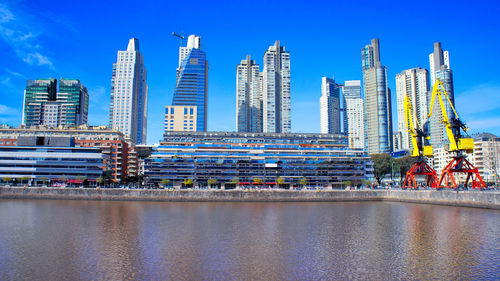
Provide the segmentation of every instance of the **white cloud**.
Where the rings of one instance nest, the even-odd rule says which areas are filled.
[[[33,31],[28,29],[27,27],[32,25],[16,17],[12,11],[4,4],[0,4],[0,39],[2,40],[13,49],[17,56],[25,62],[31,65],[46,66],[53,68],[53,63],[47,55],[42,54],[43,51],[41,46],[37,43],[39,40],[39,35]]]

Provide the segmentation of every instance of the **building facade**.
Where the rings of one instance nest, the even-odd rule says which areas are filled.
[[[201,36],[189,35],[186,47],[180,47],[179,52],[179,66],[177,69],[177,73],[176,84],[173,97],[172,106],[196,106],[197,110],[196,131],[207,131],[208,74],[208,63],[205,52],[201,50]]]
[[[443,102],[446,109],[448,118],[450,119],[454,117],[452,106],[454,106],[454,98],[453,75],[451,68],[450,69],[449,55],[448,51],[443,51],[441,47],[441,43],[434,43],[434,51],[429,56],[431,84],[431,91],[429,91],[428,100],[428,108],[430,108],[431,97],[432,93],[432,87],[438,79],[442,82],[447,93],[448,93],[449,101],[443,95]],[[435,147],[448,142],[445,125],[444,126],[443,119],[442,110],[438,99],[436,98],[433,105],[432,114],[429,119],[430,139],[430,144]]]
[[[208,185],[209,180],[214,180],[219,184],[233,184],[237,186],[259,186],[276,187],[279,179],[290,188],[302,185],[321,187],[331,186],[341,188],[344,181],[349,180],[358,185],[365,179],[372,176],[373,169],[369,156],[362,151],[349,149],[345,137],[338,135],[316,134],[243,133],[217,132],[192,133],[169,132],[164,135],[164,140],[152,153],[150,157],[145,159],[145,169],[144,173],[150,183],[158,184],[164,179],[169,180],[175,186],[180,186],[187,181],[191,180],[195,186],[203,187]]]
[[[365,145],[364,110],[364,102],[361,96],[361,80],[349,80],[344,83],[343,92],[344,100],[345,104],[344,107],[346,123],[345,128],[349,141],[349,147],[357,149],[364,149]]]
[[[405,96],[407,96],[412,105],[413,110],[412,115],[413,117],[414,127],[417,128],[417,121],[422,127],[427,120],[428,106],[427,108],[428,103],[427,99],[429,90],[428,73],[427,69],[417,68],[406,70],[396,75],[397,104],[398,130],[401,134],[401,137],[399,145],[399,149],[411,149],[412,147],[410,134],[408,130],[409,125],[406,120],[405,114],[404,103]]]
[[[341,90],[343,86],[342,84],[337,84],[333,78],[322,77],[321,91],[320,104],[320,129],[321,133],[326,134],[339,134],[342,132],[341,117]]]
[[[69,137],[74,139],[75,147],[80,147],[99,148],[105,157],[103,166],[105,172],[109,172],[111,179],[115,182],[123,182],[129,177],[137,176],[137,171],[134,171],[134,162],[136,158],[134,154],[134,145],[131,139],[127,138],[122,132],[115,130],[111,130],[105,127],[92,127],[84,126],[69,128],[48,128],[44,126],[33,126],[29,128],[12,128],[10,127],[0,128],[0,147],[7,146],[16,146],[18,137]]]
[[[263,125],[263,132],[276,133],[286,133],[291,132],[291,95],[290,54],[283,46],[280,46],[280,42],[276,40],[275,45],[269,47],[264,56],[263,78],[262,79]]]
[[[77,181],[89,180],[93,181],[102,176],[105,156],[99,148],[75,147],[73,138],[67,137],[47,137],[19,136],[16,140],[16,146],[0,146],[0,178],[4,180],[9,179],[28,180],[32,183],[43,181],[47,182],[56,180],[61,181]]]
[[[471,158],[471,162],[479,171],[485,182],[498,184],[500,181],[500,137],[489,133],[482,133],[474,136],[474,150],[473,154]]]
[[[174,131],[196,131],[197,127],[197,106],[165,106],[165,119],[164,130],[165,132]]]
[[[130,138],[136,143],[146,143],[147,129],[147,103],[148,97],[147,74],[144,64],[144,59],[142,55],[139,51],[139,39],[133,38],[129,40],[127,51],[118,51],[117,58],[117,62],[113,64],[113,69],[111,87],[109,122],[110,128],[116,128]]]
[[[81,84],[79,80],[75,79],[65,79],[61,78],[59,81],[59,91],[57,88],[57,80],[50,78],[31,81],[28,81],[24,94],[23,112],[22,123],[27,127],[40,125],[44,125],[49,127],[68,126],[77,126],[87,124],[88,118],[88,112],[89,96],[87,88]]]
[[[237,65],[236,90],[236,132],[262,132],[263,121],[262,118],[263,111],[262,110],[262,77],[260,71],[259,65],[255,63],[255,61],[250,59],[249,54],[246,59],[241,61],[241,63]]]
[[[366,150],[369,154],[388,153],[392,151],[392,125],[391,102],[391,96],[387,81],[387,71],[386,67],[381,65],[378,39],[372,39],[370,44],[361,49],[363,80],[365,115],[365,144]]]

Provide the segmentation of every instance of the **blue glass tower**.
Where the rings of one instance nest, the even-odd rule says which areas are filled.
[[[207,85],[208,71],[208,62],[206,59],[206,53],[200,49],[200,36],[190,35],[188,38],[188,42],[187,47],[180,47],[179,67],[177,70],[177,80],[172,103],[173,106],[197,106],[197,126],[196,131],[207,131],[207,95],[208,89]]]

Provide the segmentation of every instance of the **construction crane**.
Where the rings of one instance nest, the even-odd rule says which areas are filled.
[[[181,46],[183,46],[183,44],[185,37],[182,35],[177,34],[174,32],[172,32],[172,35],[177,37],[180,38],[181,42]]]
[[[415,120],[417,125],[416,130],[413,120],[413,107],[411,102],[407,95],[404,97],[404,104],[405,116],[408,133],[410,134],[412,146],[412,151],[411,156],[417,159],[414,165],[410,168],[406,174],[402,189],[410,188],[413,189],[418,189],[418,185],[416,177],[420,176],[424,176],[426,180],[426,184],[428,187],[437,188],[438,177],[436,171],[425,162],[426,157],[433,157],[433,151],[432,146],[426,144],[429,138],[428,134],[420,124],[416,117]]]
[[[453,158],[443,170],[439,182],[438,188],[444,187],[457,189],[458,187],[457,181],[454,174],[463,173],[467,174],[466,180],[464,186],[466,188],[471,180],[471,187],[479,189],[487,187],[486,186],[476,167],[471,164],[466,158],[465,153],[472,153],[474,145],[473,139],[469,137],[464,137],[461,132],[467,134],[468,128],[459,118],[452,102],[451,102],[442,82],[438,79],[433,87],[430,110],[429,108],[428,118],[431,117],[434,103],[436,96],[438,97],[442,115],[443,121],[449,142],[448,151],[454,154]],[[443,101],[443,95],[445,96],[454,114],[452,118],[448,119],[448,113]]]

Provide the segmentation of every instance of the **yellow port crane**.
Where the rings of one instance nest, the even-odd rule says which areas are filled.
[[[414,109],[410,100],[406,94],[404,101],[405,118],[409,135],[410,134],[412,146],[412,152],[411,157],[417,158],[416,163],[407,171],[402,188],[404,189],[409,188],[414,189],[418,189],[417,176],[424,176],[426,180],[426,184],[428,187],[437,188],[438,177],[436,171],[427,164],[425,160],[426,157],[433,157],[433,151],[432,146],[426,144],[429,138],[428,133],[424,131],[417,118],[415,120],[417,125],[416,129],[413,120]]]
[[[433,86],[432,96],[428,116],[429,119],[432,115],[432,111],[436,96],[439,100],[443,121],[448,139],[449,140],[448,151],[454,154],[453,158],[447,166],[443,170],[439,182],[439,188],[444,187],[457,189],[458,187],[454,174],[459,173],[465,173],[467,176],[464,186],[467,187],[470,180],[471,182],[471,187],[480,189],[486,187],[486,185],[479,173],[477,168],[472,165],[466,158],[464,153],[472,153],[474,148],[474,143],[472,138],[462,136],[461,131],[465,133],[468,131],[468,127],[461,121],[449,97],[442,82],[438,78],[437,81]],[[448,119],[448,113],[443,101],[443,97],[444,95],[454,113],[454,117]]]

